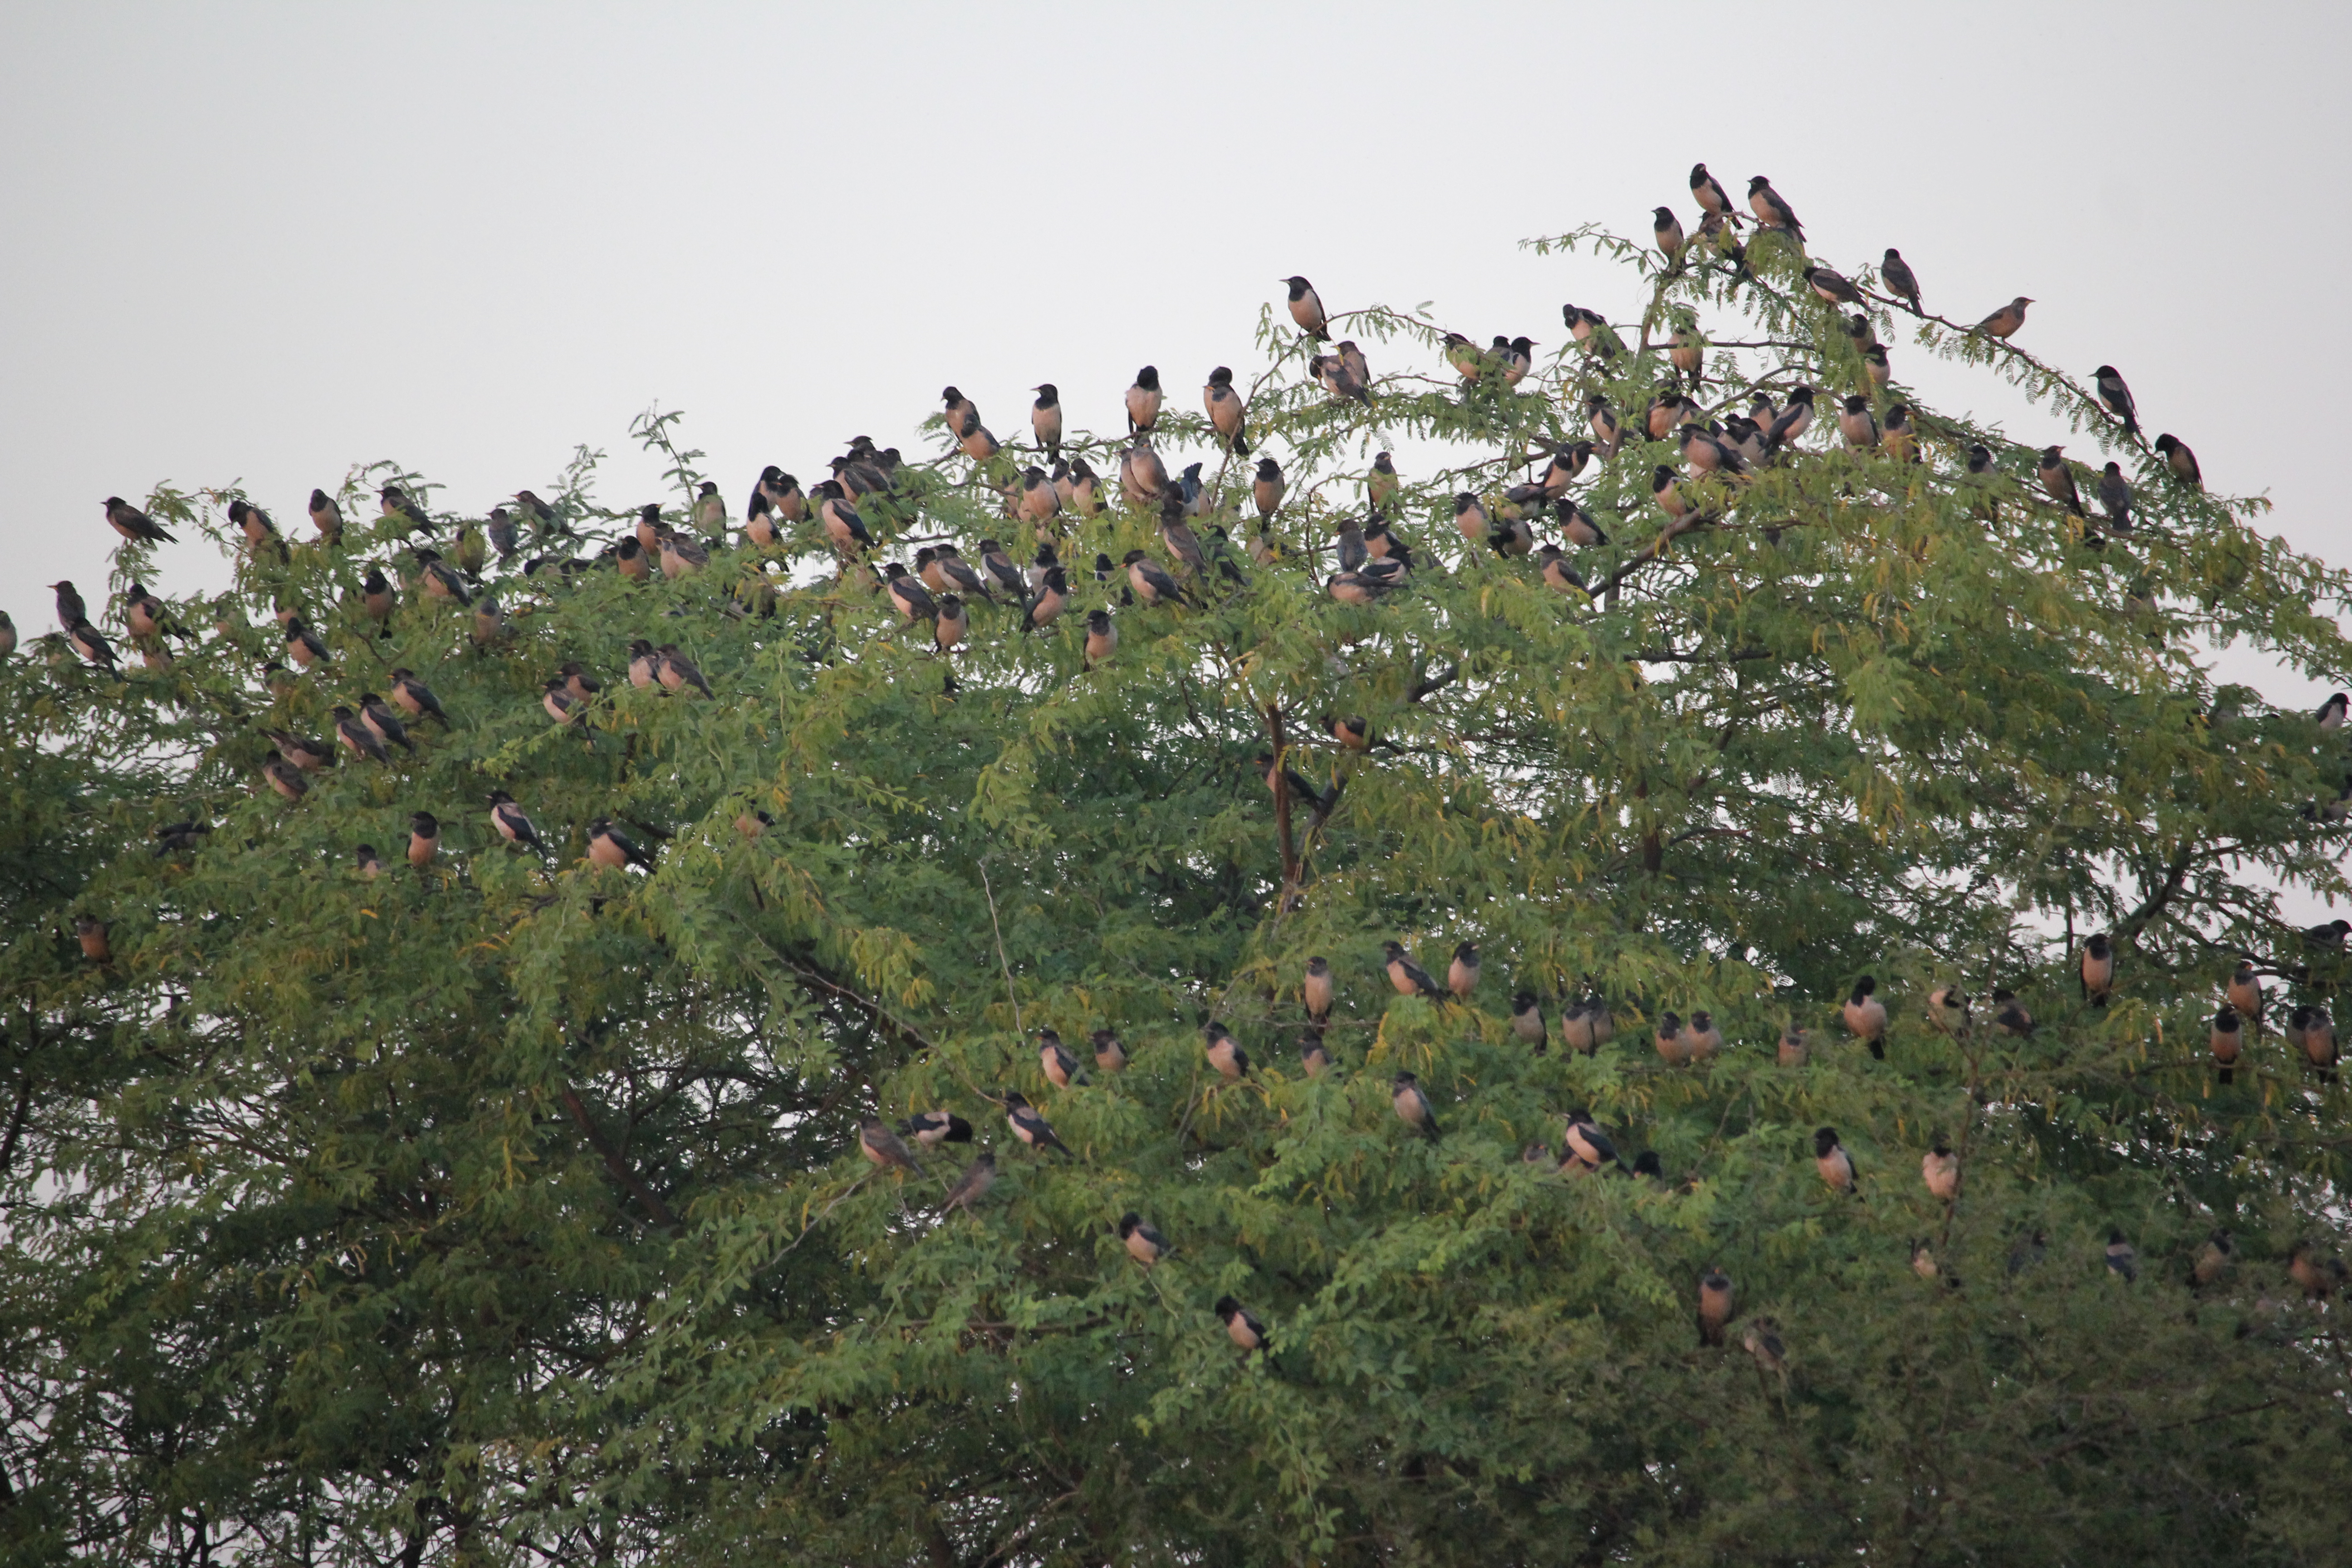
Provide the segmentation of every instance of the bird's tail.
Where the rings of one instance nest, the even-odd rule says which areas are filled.
[[[1885,1056],[1883,1038],[1874,1037],[1869,1043],[1870,1053],[1874,1059],[1884,1060]]]

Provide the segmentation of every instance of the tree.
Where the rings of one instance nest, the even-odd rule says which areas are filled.
[[[2242,638],[2309,675],[2343,678],[2345,574],[2289,552],[2017,342],[1894,305],[1870,268],[1845,306],[1785,229],[1714,230],[1671,256],[1580,230],[1639,277],[1638,303],[1549,357],[1446,337],[1425,314],[1340,312],[1321,342],[1268,310],[1239,442],[1169,402],[1156,449],[1202,454],[1194,561],[1114,438],[1068,433],[1110,504],[1043,520],[1034,454],[959,407],[930,459],[853,452],[843,468],[875,549],[835,548],[818,515],[718,540],[673,414],[644,422],[686,499],[646,521],[592,499],[595,454],[493,519],[431,518],[430,485],[380,466],[345,482],[340,542],[247,532],[246,496],[158,490],[146,512],[236,552],[236,588],[136,637],[127,602],[148,547],[125,544],[108,615],[120,672],[40,641],[0,669],[11,799],[5,837],[0,1524],[11,1561],[930,1563],[2320,1562],[2345,1532],[2344,1089],[2301,1048],[2344,979],[2343,933],[2285,921],[2278,889],[2345,895],[2344,732],[2209,679],[2199,647]],[[1981,366],[2116,456],[2129,504],[1973,419],[1907,400],[1899,370],[1920,353]],[[899,612],[875,567],[949,542],[977,573],[961,643]],[[982,543],[1057,545],[1068,588],[1059,620],[994,578]],[[390,697],[404,668],[438,697],[373,759],[362,696]],[[2266,991],[2222,1073],[2214,1021],[2241,954]],[[1334,563],[1377,517],[1411,567]],[[1810,431],[1736,422],[1813,389]],[[1626,426],[1621,450],[1583,454],[1594,397]],[[276,611],[299,616],[325,654],[299,670]],[[964,1118],[971,1142],[921,1142],[912,1114]],[[1287,490],[1261,524],[1255,464],[1272,455]],[[1312,958],[1331,971],[1328,1018],[1308,1016]],[[2096,932],[2114,975],[2095,995],[2081,954]],[[438,822],[432,858],[411,865],[415,812]],[[994,1185],[940,1206],[985,1153]],[[1013,1092],[1056,1137],[1015,1136]]]

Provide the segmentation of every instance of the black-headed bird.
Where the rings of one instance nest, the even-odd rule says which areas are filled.
[[[135,542],[176,542],[174,537],[145,513],[117,496],[107,498],[103,504],[106,520],[124,539]]]
[[[1076,1058],[1065,1046],[1057,1031],[1048,1027],[1038,1030],[1038,1049],[1041,1070],[1048,1080],[1059,1088],[1067,1088],[1078,1078],[1079,1067]]]
[[[2139,434],[2135,402],[2127,385],[2114,366],[2103,363],[2094,372],[2095,390],[2102,404],[2123,423],[2125,436],[2128,437]]]
[[[1915,314],[1923,314],[1918,283],[1912,269],[1895,247],[1888,247],[1885,252],[1880,271],[1881,278],[1889,292],[1905,300]]]
[[[1139,1263],[1149,1268],[1169,1254],[1171,1249],[1164,1236],[1133,1211],[1120,1217],[1117,1229],[1128,1253]]]
[[[508,792],[501,789],[490,792],[488,797],[493,828],[507,841],[545,854],[545,847],[529,816]]]
[[[590,824],[587,840],[587,858],[597,866],[617,868],[634,865],[649,871],[655,868],[655,857],[615,827],[610,818],[599,817]]]
[[[1698,1280],[1697,1323],[1703,1344],[1718,1348],[1724,1344],[1726,1327],[1732,1314],[1734,1294],[1733,1280],[1718,1268],[1711,1266]]]
[[[1076,1157],[1056,1135],[1051,1126],[1019,1092],[1007,1090],[1003,1098],[1009,1127],[1015,1137],[1026,1146],[1037,1150],[1052,1148],[1072,1158]]]
[[[1444,994],[1433,978],[1408,955],[1401,943],[1392,940],[1383,942],[1384,969],[1394,989],[1401,994],[1440,998]]]
[[[2240,1016],[2234,1008],[2225,1004],[2214,1016],[2209,1030],[2209,1049],[2218,1070],[2219,1082],[2226,1085],[2233,1081],[2233,1069],[2242,1054],[2242,1037]]]
[[[1129,1055],[1116,1032],[1108,1028],[1093,1030],[1090,1037],[1093,1058],[1098,1069],[1108,1074],[1124,1070],[1129,1061]]]
[[[2105,1007],[2113,993],[2116,970],[2116,953],[2110,938],[2104,932],[2095,932],[2086,939],[2078,960],[2079,977],[2084,997],[2095,1007]]]
[[[1251,1072],[1251,1064],[1243,1047],[1222,1023],[1213,1020],[1202,1028],[1205,1053],[1211,1064],[1227,1081],[1235,1081]]]
[[[1476,987],[1480,971],[1478,952],[1475,944],[1465,942],[1458,944],[1448,966],[1447,987],[1456,998],[1465,1000]]]
[[[1930,1194],[1937,1200],[1948,1203],[1956,1197],[1959,1187],[1960,1172],[1958,1159],[1940,1134],[1935,1140],[1929,1151],[1922,1156],[1921,1167],[1923,1182]]]
[[[1843,1019],[1848,1030],[1867,1045],[1874,1058],[1884,1059],[1888,1015],[1885,1005],[1874,996],[1877,984],[1874,976],[1865,974],[1859,979],[1842,1009]]]
[[[1548,1046],[1548,1026],[1540,1002],[1531,992],[1520,991],[1513,997],[1511,1023],[1514,1037],[1522,1043],[1530,1047],[1534,1054],[1543,1054]]]
[[[1801,226],[1792,209],[1773,188],[1766,176],[1759,175],[1751,178],[1748,194],[1750,208],[1764,225],[1787,230],[1801,241],[1804,236]]]
[[[1826,1184],[1842,1194],[1858,1193],[1858,1177],[1854,1162],[1840,1142],[1835,1128],[1826,1126],[1818,1130],[1814,1137],[1815,1161],[1818,1172]]]
[[[421,869],[429,865],[436,856],[440,841],[440,826],[436,817],[430,812],[417,811],[411,814],[410,835],[406,851],[406,858],[412,867]]]
[[[2202,491],[2201,471],[2192,450],[2175,436],[2167,433],[2158,436],[2155,444],[2156,450],[2165,457],[2168,469],[2177,480],[2192,490]]]
[[[1282,280],[1287,288],[1286,302],[1289,312],[1296,324],[1313,340],[1329,341],[1328,317],[1317,291],[1305,277],[1294,275]]]
[[[1270,1336],[1265,1325],[1230,1296],[1223,1296],[1214,1304],[1213,1310],[1223,1322],[1232,1342],[1246,1352],[1266,1351],[1270,1344]]]
[[[944,1110],[933,1110],[912,1114],[900,1123],[898,1130],[902,1136],[913,1138],[922,1147],[936,1147],[944,1142],[971,1142],[973,1130],[968,1120]]]
[[[1440,1140],[1440,1131],[1433,1110],[1413,1074],[1401,1071],[1392,1081],[1392,1106],[1398,1117],[1433,1143]]]
[[[1623,1170],[1623,1161],[1612,1142],[1599,1127],[1586,1110],[1575,1108],[1565,1114],[1562,1149],[1564,1163],[1571,1162],[1588,1173],[1596,1173],[1608,1166]]]

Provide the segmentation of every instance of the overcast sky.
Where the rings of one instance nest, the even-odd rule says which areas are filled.
[[[444,484],[436,505],[478,513],[517,488],[548,482],[580,441],[605,447],[608,505],[660,493],[625,428],[650,402],[676,407],[735,504],[764,461],[809,476],[855,432],[905,445],[951,380],[1010,434],[1035,381],[1057,381],[1075,424],[1111,430],[1135,367],[1155,361],[1185,407],[1211,364],[1253,365],[1252,326],[1282,274],[1307,273],[1334,309],[1433,300],[1436,318],[1480,338],[1524,331],[1554,347],[1565,299],[1626,315],[1634,295],[1612,266],[1531,256],[1517,241],[1595,220],[1640,236],[1660,201],[1692,217],[1685,173],[1703,158],[1735,192],[1763,172],[1801,214],[1819,259],[1855,267],[1900,246],[1936,310],[1971,321],[2019,292],[2039,300],[2019,342],[2083,377],[2104,360],[2122,368],[2151,427],[2181,434],[2219,490],[2271,494],[2273,528],[2298,548],[2352,563],[2332,407],[2309,377],[2345,360],[2347,18],[2343,7],[1946,5],[1121,6],[35,5],[0,6],[0,457],[13,560],[0,599],[29,636],[51,627],[50,580],[105,583],[102,497],[239,481],[289,524],[354,463],[392,457]],[[1897,371],[1936,405],[2001,416],[2021,440],[2065,438],[2054,420],[1897,346]],[[167,592],[226,581],[204,545],[165,552]]]

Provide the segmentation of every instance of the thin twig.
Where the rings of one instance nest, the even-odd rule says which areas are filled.
[[[1016,1037],[1025,1038],[1025,1033],[1003,939],[997,909],[987,876],[984,858],[977,864],[991,917],[995,943],[1013,1016]]]
[[[808,1220],[797,1237],[771,1259],[771,1266],[793,1250],[843,1201],[861,1188],[865,1182],[875,1173],[868,1172],[861,1174],[814,1215]]]

